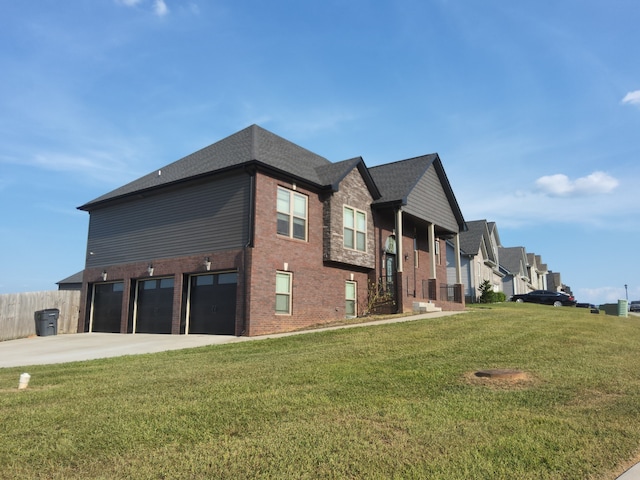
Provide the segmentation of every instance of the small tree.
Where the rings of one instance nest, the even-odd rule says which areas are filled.
[[[480,299],[480,303],[495,303],[495,293],[491,284],[489,280],[484,280],[479,288],[481,294]]]
[[[390,290],[388,285],[385,285],[383,280],[376,282],[368,280],[368,292],[366,304],[362,310],[362,316],[368,316],[374,314],[376,307],[385,304],[395,305],[394,296]]]

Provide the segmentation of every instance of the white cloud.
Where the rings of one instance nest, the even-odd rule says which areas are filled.
[[[54,152],[39,153],[19,158],[5,158],[0,160],[6,163],[11,163],[19,165],[33,167],[47,171],[52,171],[70,173],[95,181],[97,180],[107,184],[115,184],[130,180],[139,173],[131,170],[130,163],[131,157],[125,152],[115,152],[92,150],[88,150],[75,154],[60,153]]]
[[[609,193],[615,189],[619,184],[618,180],[603,172],[597,171],[587,176],[572,180],[567,176],[563,174],[558,174],[540,177],[535,183],[539,192],[544,194],[555,197],[596,195]]]
[[[636,90],[628,93],[626,95],[622,100],[622,103],[625,104],[640,105],[640,90]]]
[[[153,0],[153,11],[155,15],[161,17],[166,15],[170,12],[164,0]],[[129,7],[133,7],[137,6],[141,4],[142,0],[116,0],[116,2]]]
[[[167,6],[164,0],[154,0],[154,13],[158,16],[163,16],[167,15],[169,11]]]

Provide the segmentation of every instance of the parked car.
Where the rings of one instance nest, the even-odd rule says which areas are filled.
[[[629,305],[629,311],[632,312],[640,312],[640,301],[631,301]]]
[[[511,297],[511,301],[520,303],[524,302],[550,305],[557,306],[576,306],[576,301],[573,296],[560,292],[545,290],[535,290],[524,294],[516,294]]]

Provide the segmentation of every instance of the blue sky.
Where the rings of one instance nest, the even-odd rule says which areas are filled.
[[[640,298],[640,260],[635,249],[640,245],[640,5],[636,0],[507,2],[503,0],[325,0],[321,2],[227,0],[41,0],[37,2],[0,0],[0,293],[56,289],[55,282],[83,269],[89,215],[75,207],[255,123],[335,162],[361,155],[368,167],[438,151],[466,220],[495,220],[503,246],[521,246],[536,254],[572,288],[579,302],[603,303],[625,298],[626,283],[630,300]]]

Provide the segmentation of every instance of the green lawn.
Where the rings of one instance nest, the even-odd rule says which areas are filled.
[[[613,479],[636,460],[640,449],[640,317],[623,318],[590,314],[589,309],[557,308],[525,304],[506,304],[469,309],[465,314],[397,324],[312,333],[284,338],[71,364],[29,367],[31,382],[27,390],[17,391],[17,381],[24,368],[0,369],[0,478],[85,479],[89,478],[324,479]],[[515,368],[525,371],[529,378],[516,382],[484,380],[473,375],[478,369]]]

